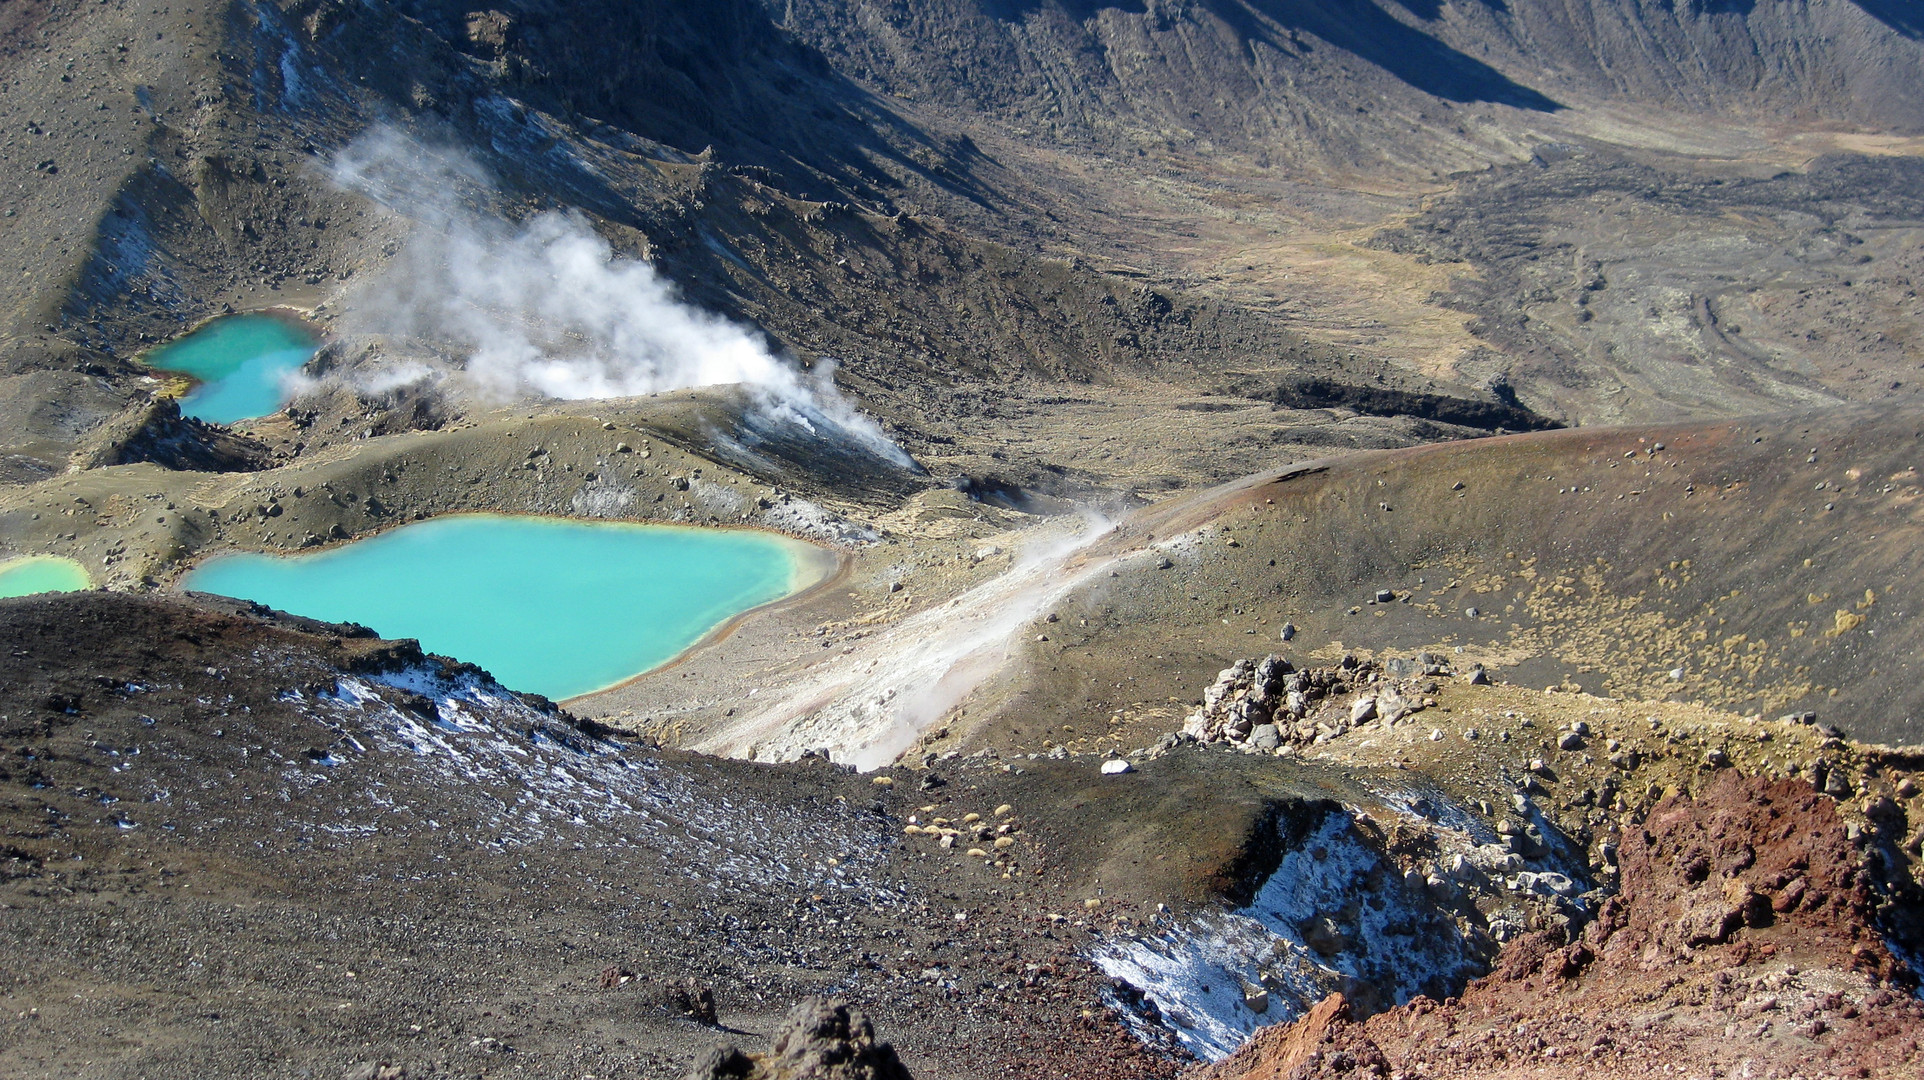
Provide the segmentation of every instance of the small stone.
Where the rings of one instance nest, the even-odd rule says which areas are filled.
[[[1131,763],[1123,759],[1109,759],[1102,763],[1100,770],[1103,775],[1120,775],[1135,771]]]
[[[1429,740],[1434,742],[1443,740],[1444,734],[1441,729],[1436,729],[1432,728],[1429,734]]]
[[[1014,845],[1016,841],[1011,836],[999,836],[994,841],[993,846],[997,849],[1005,849]]]
[[[1160,558],[1156,565],[1156,569],[1161,570],[1166,570],[1173,567],[1173,562],[1165,556]]]
[[[989,852],[979,847],[968,848],[965,854],[970,857],[989,858]]]
[[[1378,589],[1374,595],[1374,601],[1380,604],[1389,603],[1394,601],[1395,595],[1393,591],[1388,589]]]
[[[1292,622],[1285,622],[1282,626],[1279,633],[1280,640],[1284,642],[1289,642],[1295,637],[1298,631],[1297,627]]]
[[[1680,681],[1684,678],[1686,673],[1684,667],[1672,668],[1667,674],[1672,681]]]
[[[1004,817],[1013,812],[1013,807],[1009,804],[1001,804],[996,807],[993,812],[994,816],[998,817]]]
[[[1545,775],[1549,771],[1548,766],[1544,759],[1540,758],[1532,758],[1529,764],[1529,770],[1539,775]]]
[[[1568,752],[1572,752],[1583,748],[1584,742],[1583,737],[1576,732],[1572,731],[1563,733],[1559,738],[1557,742],[1558,749]]]
[[[669,1006],[683,1016],[709,1026],[718,1024],[718,1015],[713,989],[690,977],[684,979],[670,990],[667,996]]]
[[[1566,897],[1573,896],[1582,891],[1569,876],[1555,872],[1538,872],[1535,881],[1535,891],[1544,892]]]
[[[1465,683],[1471,685],[1490,685],[1490,679],[1486,670],[1480,665],[1475,665],[1462,677]]]
[[[899,580],[894,581],[890,581],[887,586],[887,593],[893,594],[901,591],[904,586]]]
[[[1373,718],[1377,715],[1377,700],[1374,696],[1361,697],[1353,702],[1350,711],[1350,724],[1357,724]]]
[[[1714,748],[1705,754],[1705,764],[1711,768],[1716,769],[1727,767],[1731,762],[1725,750]]]
[[[1452,484],[1451,489],[1453,491],[1459,491],[1464,490],[1465,486],[1460,480]]]
[[[1895,791],[1898,797],[1907,799],[1915,797],[1920,789],[1912,777],[1905,777],[1896,784]]]
[[[871,781],[873,785],[883,787],[890,787],[894,786],[895,782],[893,778],[888,776],[876,776]]]
[[[1480,617],[1480,612],[1477,607],[1472,606],[1464,609],[1464,615],[1469,618],[1474,619]]]
[[[1466,729],[1463,733],[1463,739],[1470,741],[1477,741],[1480,737],[1480,732],[1475,727]]]
[[[1084,901],[1084,906],[1085,910],[1092,911],[1098,910],[1102,905],[1102,900],[1095,898],[1089,898]]]
[[[1405,716],[1421,707],[1420,703],[1414,705],[1392,690],[1379,695],[1377,701],[1377,717],[1392,725]]]
[[[611,431],[616,430],[616,425],[611,422],[604,422],[602,425],[602,429],[606,431]]]

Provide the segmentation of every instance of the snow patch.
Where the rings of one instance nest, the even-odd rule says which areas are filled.
[[[1109,943],[1096,950],[1090,960],[1117,983],[1110,1001],[1139,1036],[1154,1043],[1172,1034],[1189,1052],[1210,1061],[1228,1056],[1262,1025],[1291,1022],[1328,994],[1339,991],[1369,1008],[1403,1004],[1422,993],[1441,999],[1484,970],[1494,944],[1485,934],[1460,925],[1438,898],[1427,877],[1406,874],[1359,829],[1357,811],[1330,807],[1317,825],[1289,849],[1249,906],[1223,914],[1193,917],[1153,937]]]
[[[457,804],[459,827],[485,848],[568,842],[617,847],[642,846],[668,852],[711,888],[740,882],[777,890],[860,889],[881,907],[899,902],[899,891],[867,878],[885,856],[888,836],[879,831],[859,845],[835,843],[822,824],[746,798],[723,796],[625,745],[594,737],[527,704],[523,699],[473,672],[450,677],[425,666],[378,675],[340,677],[332,691],[302,704],[340,737],[324,758],[297,763],[301,772],[320,772],[361,785],[374,821],[332,819],[305,827],[387,832],[410,825],[445,828],[441,820],[421,821],[410,807],[393,802],[383,778],[397,768],[412,773],[408,787],[422,782],[422,772],[445,803]],[[874,827],[843,811],[858,832]]]

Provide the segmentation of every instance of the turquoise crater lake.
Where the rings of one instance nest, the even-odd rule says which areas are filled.
[[[189,376],[199,382],[180,402],[181,414],[211,422],[227,424],[273,414],[289,400],[287,378],[313,357],[319,342],[294,321],[265,315],[246,314],[214,320],[141,358],[150,367]]]
[[[482,665],[507,687],[563,699],[608,687],[668,661],[743,611],[789,595],[823,578],[834,563],[827,551],[777,535],[751,531],[476,514],[437,518],[322,552],[285,556],[242,554],[217,557],[188,573],[181,587],[245,599],[315,619],[361,622],[387,638],[416,637],[426,650]]]
[[[74,560],[51,556],[31,556],[9,561],[0,560],[0,598],[11,598],[51,592],[66,592],[84,590],[91,586],[91,579],[84,567]]]

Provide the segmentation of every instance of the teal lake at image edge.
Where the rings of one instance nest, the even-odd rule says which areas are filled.
[[[250,600],[291,613],[334,622],[357,622],[388,638],[417,638],[425,650],[478,664],[509,688],[564,699],[614,685],[671,659],[735,615],[793,593],[800,583],[805,545],[783,537],[750,531],[491,515],[461,515],[417,523],[320,553],[285,556],[242,554],[217,557],[185,575],[181,588]]]
[[[88,589],[92,582],[84,568],[72,560],[50,556],[35,556],[9,562],[0,561],[0,598],[10,598],[54,592],[70,592]]]

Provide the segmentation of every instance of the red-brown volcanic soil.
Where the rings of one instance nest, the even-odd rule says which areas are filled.
[[[1336,995],[1294,1024],[1267,1030],[1227,1061],[1192,1072],[1193,1080],[1275,1080],[1346,1075],[1417,1078],[1584,1077],[1597,1080],[1664,1075],[1743,1078],[1916,1077],[1924,1074],[1924,1007],[1916,996],[1916,977],[1893,955],[1871,922],[1876,881],[1861,861],[1836,804],[1801,781],[1764,781],[1725,772],[1694,800],[1672,797],[1658,804],[1641,826],[1624,830],[1622,889],[1573,943],[1533,934],[1508,945],[1495,971],[1444,1003],[1424,998],[1358,1022]]]

